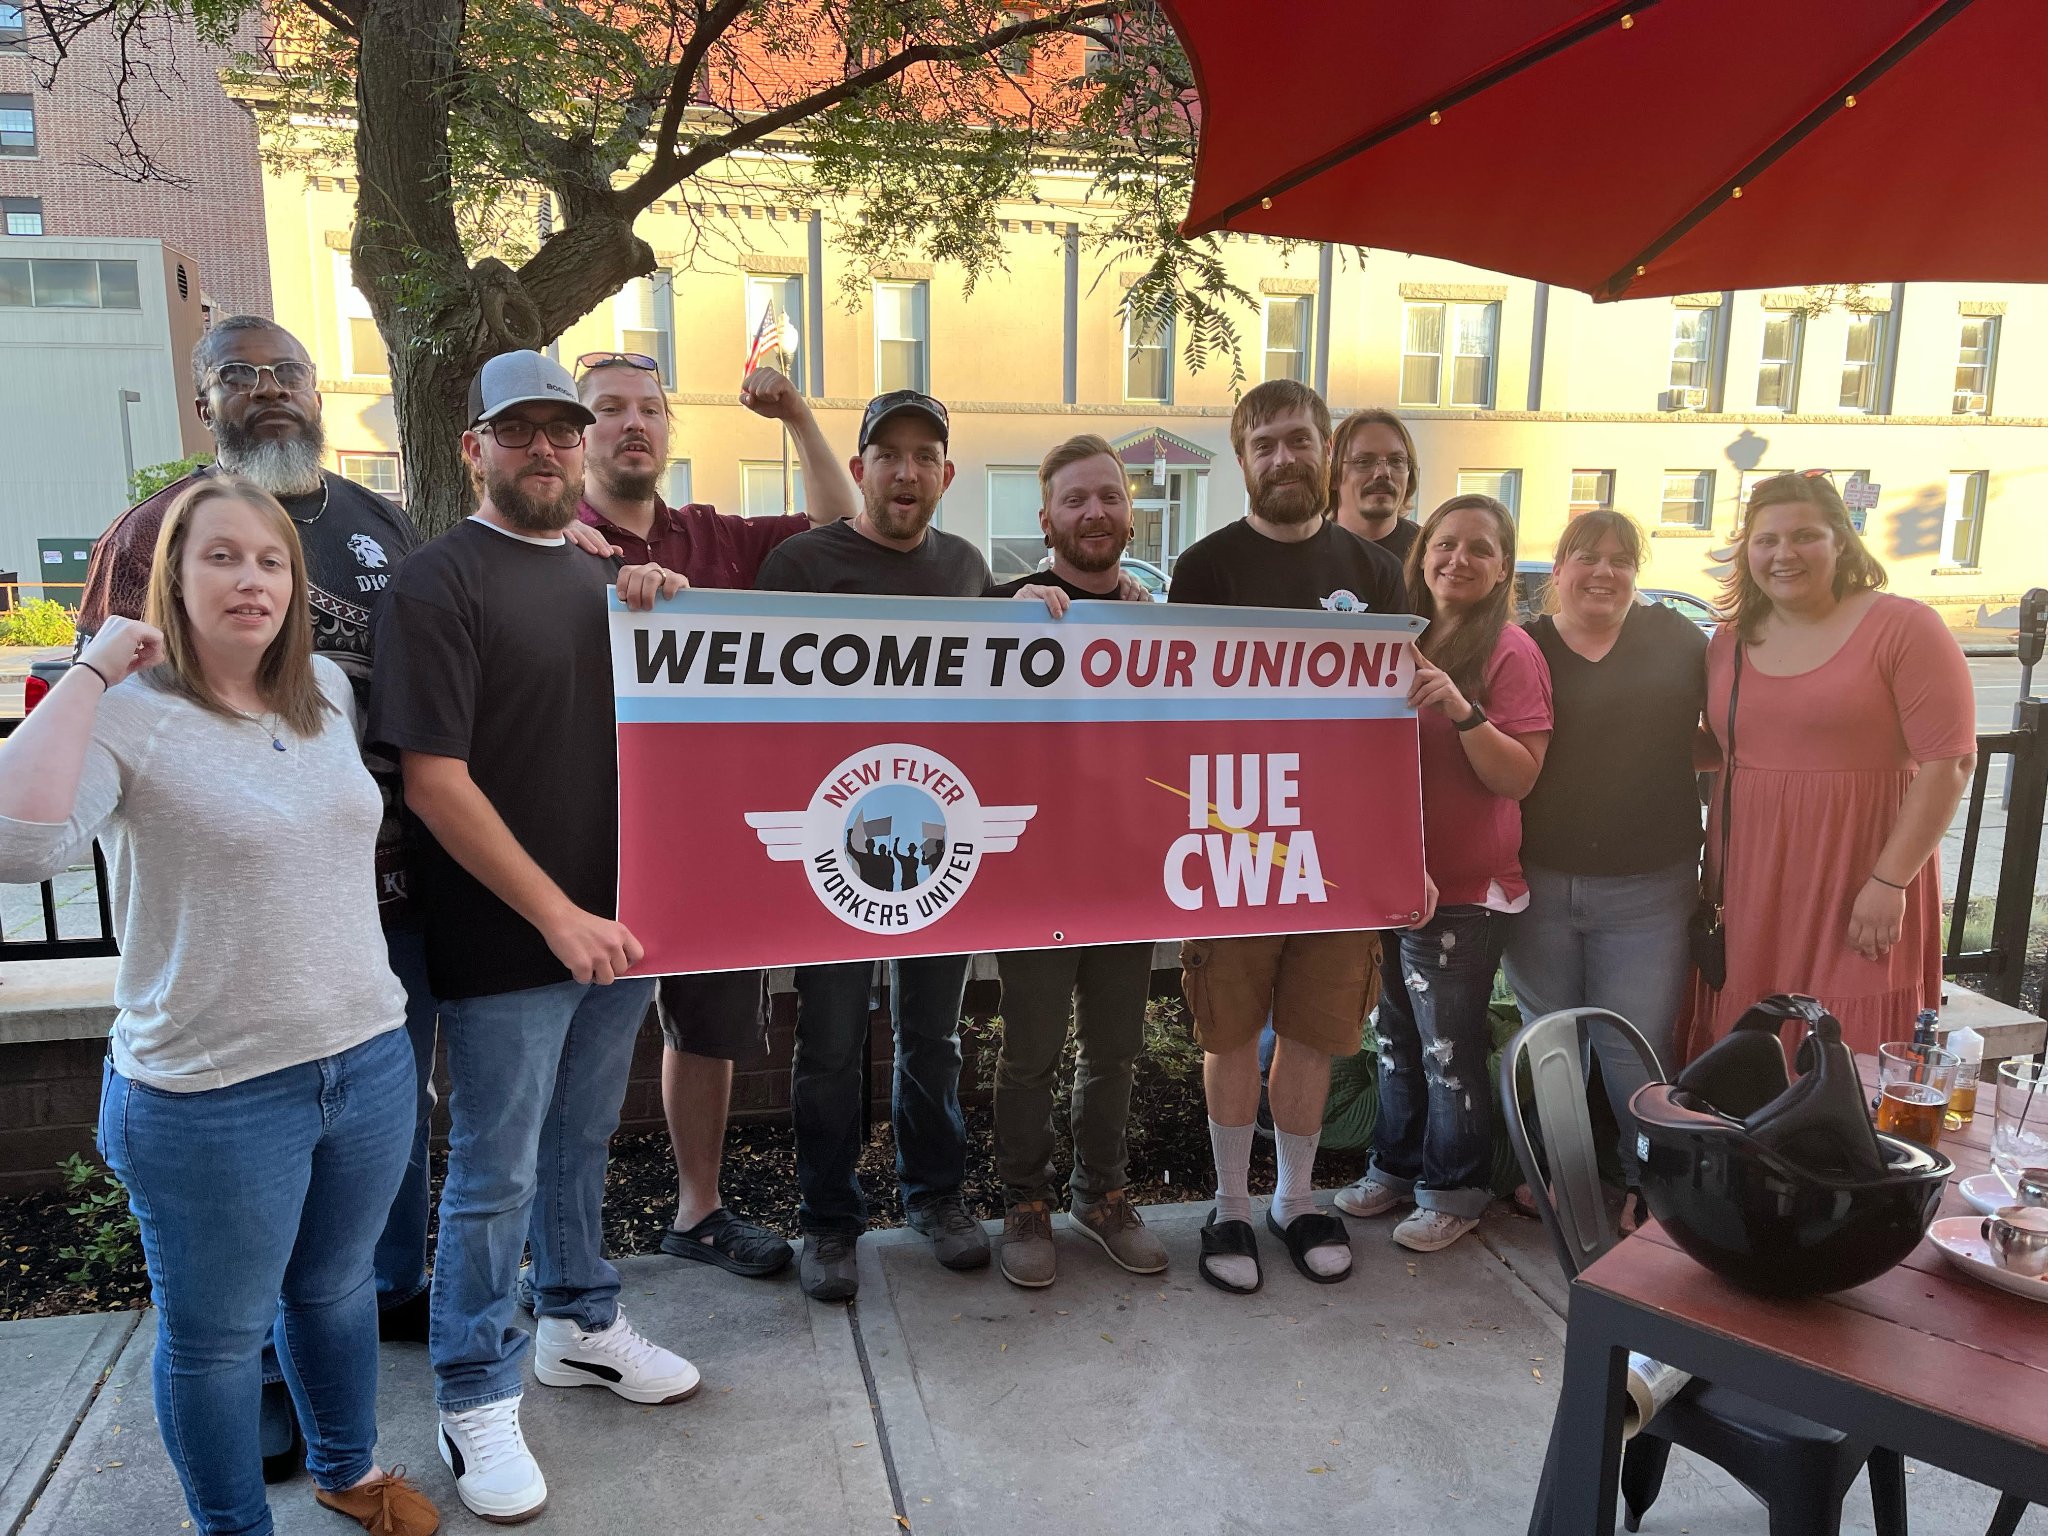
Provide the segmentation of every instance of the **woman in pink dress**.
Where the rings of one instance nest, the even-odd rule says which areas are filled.
[[[1886,573],[1863,546],[1834,487],[1820,476],[1782,475],[1761,482],[1750,498],[1726,577],[1725,622],[1708,650],[1708,718],[1726,765],[1714,797],[1707,838],[1709,863],[1719,861],[1723,808],[1731,817],[1723,896],[1728,981],[1718,992],[1700,985],[1695,994],[1689,1056],[1721,1037],[1748,1007],[1772,992],[1816,995],[1842,1022],[1844,1036],[1859,1053],[1910,1035],[1917,1011],[1939,1002],[1941,895],[1936,850],[1975,768],[1972,682],[1959,646],[1932,608],[1882,591]],[[1735,698],[1732,763],[1729,750],[1731,695]]]

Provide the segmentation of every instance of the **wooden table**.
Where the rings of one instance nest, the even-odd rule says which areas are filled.
[[[1617,1498],[1626,1357],[1631,1350],[2002,1491],[2048,1506],[2048,1308],[1961,1276],[1926,1239],[1898,1267],[1861,1287],[1819,1298],[1786,1301],[1759,1297],[1728,1284],[1683,1253],[1653,1222],[1595,1261],[1573,1281],[1564,1379],[1553,1443],[1557,1454],[1552,1530],[1572,1536],[1612,1536]],[[1987,1084],[1976,1120],[1939,1143],[1957,1166],[1939,1216],[1975,1215],[1958,1190],[1961,1179],[1988,1171],[1992,1092]]]

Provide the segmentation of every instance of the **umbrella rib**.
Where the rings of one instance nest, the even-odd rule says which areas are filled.
[[[1258,188],[1186,232],[1191,235],[1208,233],[1271,198],[1287,192],[1346,161],[1430,120],[1432,115],[1448,109],[1568,49],[1622,17],[1654,8],[1661,0],[1617,0],[1594,15],[1555,35],[1538,41],[1460,85],[1439,100],[1371,130]]]
[[[1622,299],[1646,266],[1698,226],[1734,193],[1799,145],[1821,125],[1846,108],[1846,99],[1868,88],[1929,39],[1975,0],[1946,0],[1849,81],[1838,88],[1796,124],[1738,170],[1656,240],[1642,250],[1604,283],[1596,296],[1604,300]]]

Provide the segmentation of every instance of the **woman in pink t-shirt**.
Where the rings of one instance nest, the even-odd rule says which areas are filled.
[[[1405,567],[1411,610],[1431,622],[1420,642],[1410,700],[1419,713],[1426,867],[1440,894],[1433,919],[1399,934],[1379,1004],[1379,1115],[1369,1172],[1335,1198],[1340,1210],[1365,1218],[1411,1203],[1416,1207],[1393,1231],[1395,1241],[1415,1251],[1438,1251],[1471,1230],[1491,1199],[1492,1102],[1486,1065],[1491,1043],[1488,1006],[1509,920],[1529,899],[1519,862],[1520,800],[1534,788],[1552,727],[1550,677],[1537,643],[1510,621],[1516,544],[1513,516],[1493,498],[1462,494],[1442,504],[1425,523]]]

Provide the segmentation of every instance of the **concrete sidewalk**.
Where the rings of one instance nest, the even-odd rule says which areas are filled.
[[[1527,1520],[1562,1369],[1562,1320],[1526,1276],[1562,1302],[1539,1227],[1510,1217],[1490,1219],[1479,1237],[1426,1257],[1392,1247],[1381,1223],[1352,1223],[1358,1273],[1337,1287],[1308,1284],[1262,1232],[1267,1288],[1254,1298],[1230,1298],[1200,1283],[1193,1267],[1202,1206],[1151,1208],[1174,1268],[1151,1281],[1124,1274],[1061,1223],[1059,1283],[1040,1292],[940,1270],[914,1233],[878,1233],[862,1241],[862,1297],[852,1309],[807,1303],[790,1276],[760,1284],[659,1256],[626,1260],[624,1304],[638,1327],[691,1356],[706,1382],[691,1402],[661,1410],[625,1405],[600,1390],[529,1390],[524,1422],[550,1480],[552,1504],[531,1529],[603,1536],[736,1532],[879,1536],[905,1529],[956,1536],[1173,1531],[1207,1536],[1365,1528],[1392,1536],[1521,1532]],[[0,1326],[0,1359],[10,1382],[0,1412],[0,1536],[145,1536],[191,1529],[149,1407],[153,1320],[122,1315]],[[430,1376],[418,1347],[385,1347],[381,1457],[405,1465],[442,1507],[451,1534],[492,1530],[463,1511],[433,1446]],[[1679,1453],[1645,1531],[1765,1536],[1763,1509],[1718,1471]],[[1917,1467],[1910,1481],[1915,1536],[1979,1536],[1996,1501],[1990,1491]],[[271,1490],[280,1533],[337,1536],[352,1527],[315,1505],[303,1478]],[[1872,1528],[1862,1485],[1848,1497],[1844,1530]],[[2048,1530],[2038,1512],[2021,1529]]]

